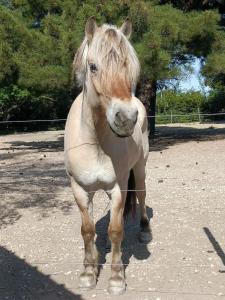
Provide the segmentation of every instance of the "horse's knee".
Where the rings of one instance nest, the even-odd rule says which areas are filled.
[[[83,237],[85,243],[88,243],[94,239],[95,233],[95,227],[93,223],[85,223],[87,224],[82,224],[81,229],[81,233]]]
[[[108,231],[109,237],[112,243],[116,243],[122,240],[123,236],[123,227],[122,225],[118,226],[109,225]]]

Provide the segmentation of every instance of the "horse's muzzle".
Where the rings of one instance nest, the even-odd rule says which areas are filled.
[[[138,111],[134,111],[134,113],[133,114],[129,114],[129,117],[124,113],[121,111],[117,111],[114,117],[114,122],[110,124],[109,125],[111,129],[117,136],[122,138],[130,136],[133,134],[134,128],[137,122]]]

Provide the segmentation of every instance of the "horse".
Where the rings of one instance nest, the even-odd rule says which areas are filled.
[[[98,26],[93,16],[87,20],[85,27],[85,37],[74,58],[73,65],[73,73],[83,89],[71,106],[67,119],[65,129],[65,164],[67,173],[70,179],[73,194],[81,215],[81,233],[84,243],[84,269],[79,278],[79,285],[81,289],[87,290],[95,287],[98,275],[98,254],[95,243],[95,225],[93,219],[93,200],[94,192],[101,189],[105,191],[109,197],[111,205],[110,210],[110,219],[108,229],[108,236],[111,243],[112,258],[111,267],[111,276],[108,283],[108,292],[117,295],[124,293],[126,288],[124,267],[121,258],[121,244],[124,234],[124,212],[130,208],[134,211],[137,196],[140,209],[140,241],[147,243],[151,240],[151,231],[145,203],[146,194],[145,181],[145,167],[149,152],[148,133],[148,125],[146,111],[141,101],[134,96],[136,84],[139,76],[140,67],[136,52],[128,40],[132,31],[132,22],[127,18],[120,28],[113,25],[105,24]]]

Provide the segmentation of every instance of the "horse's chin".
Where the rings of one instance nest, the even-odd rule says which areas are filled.
[[[111,130],[116,136],[120,138],[124,138],[128,137],[132,135],[132,131],[131,133],[123,133],[125,134],[118,133],[115,129],[114,130],[110,124],[109,125],[109,126]]]

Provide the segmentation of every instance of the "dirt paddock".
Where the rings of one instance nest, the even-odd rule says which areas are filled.
[[[110,252],[106,245],[107,226],[109,219],[109,201],[101,190],[94,198],[94,212],[96,223],[96,242],[101,254],[100,261],[102,265],[96,289],[82,293],[78,288],[78,275],[82,271],[83,243],[80,234],[80,219],[79,212],[74,202],[63,162],[63,131],[54,131],[0,136],[0,300],[7,299],[12,300],[28,299],[32,300],[105,299],[193,299],[225,299],[225,144],[225,124],[192,124],[188,125],[174,124],[167,126],[159,126],[156,137],[151,143],[151,149],[147,166],[147,207],[153,233],[153,241],[148,245],[143,245],[138,242],[139,216],[135,220],[131,218],[126,221],[125,230],[126,235],[123,244],[123,261],[126,266],[127,293],[119,297],[112,297],[107,292],[107,281],[110,275]]]

